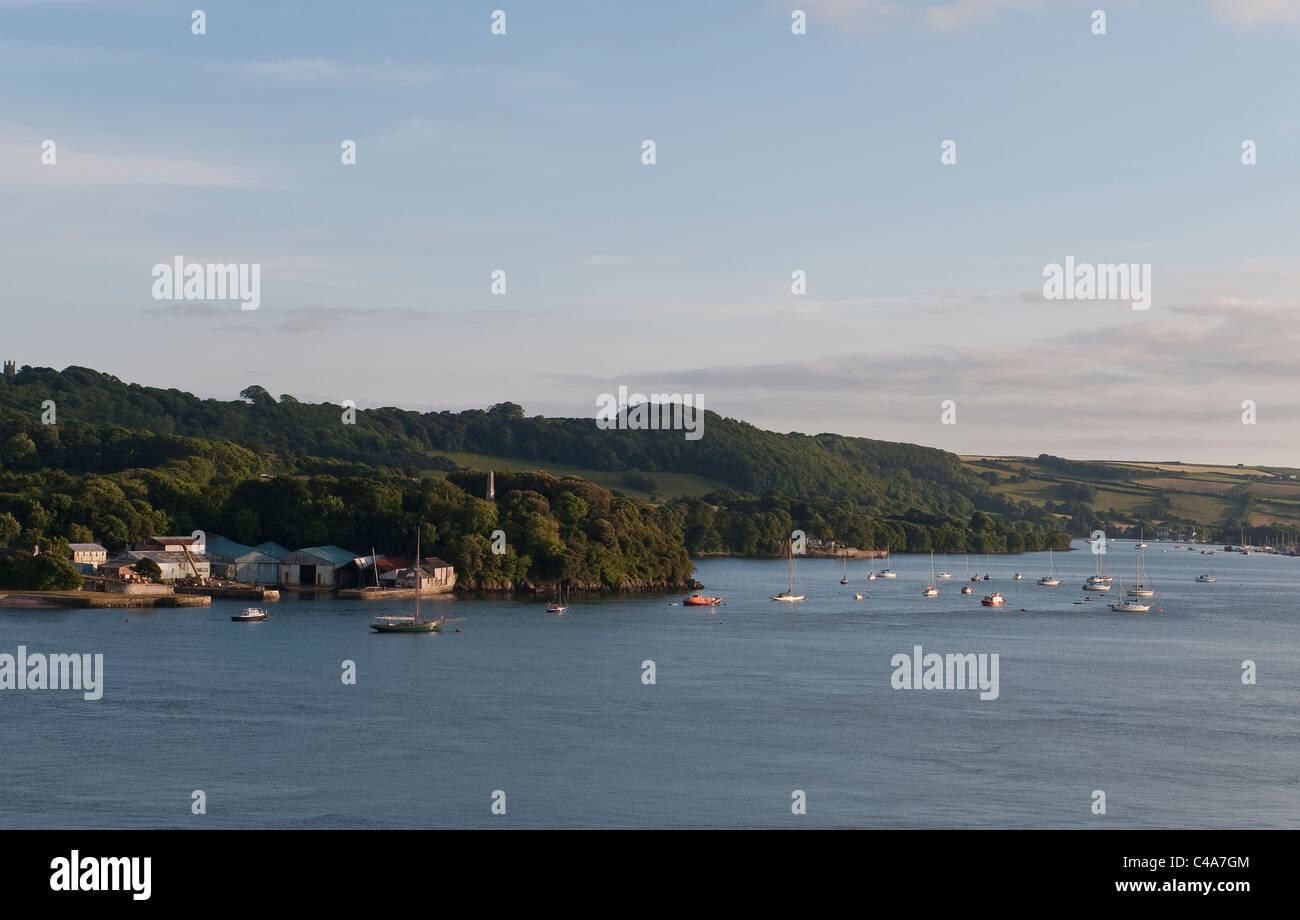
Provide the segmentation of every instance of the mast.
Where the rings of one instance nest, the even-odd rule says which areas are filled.
[[[417,526],[417,549],[415,563],[416,595],[415,598],[415,615],[414,622],[420,624],[420,608],[419,604],[422,585],[422,571],[420,557],[420,536],[419,529]]]
[[[788,544],[788,585],[786,594],[788,596],[793,594],[793,565],[792,542],[791,540]]]
[[[377,556],[376,556],[374,547],[372,544],[372,552],[371,556],[375,571],[376,584],[375,587],[380,588],[378,565]]]

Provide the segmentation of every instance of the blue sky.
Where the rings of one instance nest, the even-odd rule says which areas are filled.
[[[707,407],[775,430],[830,431],[923,443],[963,452],[1300,464],[1296,219],[1300,209],[1300,1],[1068,2],[1001,0],[654,3],[320,3],[0,2],[0,239],[6,291],[4,353],[24,364],[93,366],[129,380],[231,399],[251,382],[311,400],[454,409],[513,399],[535,414],[592,415],[599,392],[701,392]],[[191,261],[261,263],[262,308],[152,300],[150,267],[180,255]],[[1046,302],[1041,295],[1043,266],[1071,255],[1081,262],[1151,263],[1154,296],[1147,312],[1116,302]],[[792,270],[808,272],[808,295],[790,294]],[[492,270],[507,271],[508,294],[489,294]],[[794,8],[808,12],[808,35],[790,34]],[[492,9],[507,11],[507,35],[490,34]],[[957,425],[940,425],[942,400],[957,401]],[[207,35],[190,34],[191,9],[207,13]],[[357,141],[357,165],[340,164],[342,140]],[[40,143],[57,142],[57,165],[40,164]],[[1240,424],[1244,399],[1258,403],[1258,424]],[[641,141],[656,141],[657,165],[641,164]],[[1241,164],[1242,140],[1256,141],[1258,164]],[[939,162],[944,139],[957,141],[957,164]],[[1090,13],[1106,10],[1107,34],[1092,34]]]

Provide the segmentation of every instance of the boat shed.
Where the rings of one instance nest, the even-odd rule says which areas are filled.
[[[211,573],[210,564],[204,556],[184,552],[164,551],[132,550],[118,556],[115,560],[135,564],[146,558],[155,562],[160,568],[163,581],[175,581],[194,576],[196,569],[199,577],[208,577]]]
[[[320,587],[336,587],[336,571],[352,565],[358,557],[350,551],[336,546],[317,546],[302,549],[285,555],[279,562],[279,583],[285,586]]]
[[[210,561],[214,577],[247,584],[262,585],[274,585],[278,583],[280,574],[279,567],[281,559],[288,555],[288,550],[276,543],[269,542],[250,547],[219,535],[208,534],[205,557]]]

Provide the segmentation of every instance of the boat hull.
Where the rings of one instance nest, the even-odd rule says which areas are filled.
[[[439,632],[443,624],[437,621],[406,622],[394,621],[374,621],[369,625],[373,630],[383,633],[420,633]]]
[[[772,600],[780,602],[797,602],[806,600],[804,595],[778,595],[776,596],[769,596]]]

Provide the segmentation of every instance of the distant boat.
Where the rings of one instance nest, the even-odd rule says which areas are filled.
[[[1127,600],[1122,602],[1111,602],[1110,607],[1113,611],[1125,612],[1148,612],[1151,608],[1151,604],[1145,604]]]
[[[880,571],[879,578],[893,579],[897,578],[897,574],[891,570],[887,569]]]
[[[1143,549],[1147,548],[1147,544],[1142,541],[1144,535],[1142,527],[1140,530],[1140,534],[1139,541],[1136,545],[1136,549]]]
[[[1014,574],[1013,579],[1016,580],[1022,580],[1023,578],[1023,574],[1018,572]]]
[[[933,551],[930,552],[930,569],[931,581],[923,591],[923,596],[928,597],[936,597],[940,594],[933,582],[935,580],[933,558]]]
[[[874,567],[874,548],[869,551],[870,563],[870,572],[867,579],[869,581],[875,581],[877,577]]]
[[[963,584],[960,590],[960,593],[965,594],[973,594],[973,588],[968,584]]]
[[[268,618],[268,614],[266,610],[261,608],[250,608],[245,609],[242,614],[231,616],[231,621],[246,622],[257,622],[264,621]]]
[[[686,606],[718,606],[722,604],[722,600],[720,597],[704,596],[697,593],[685,599],[682,603]]]
[[[1060,586],[1060,580],[1055,576],[1054,567],[1054,556],[1053,551],[1049,548],[1049,574],[1040,578],[1037,583],[1039,586]]]
[[[1128,597],[1153,597],[1154,591],[1148,584],[1148,578],[1145,565],[1144,557],[1144,553],[1138,551],[1137,556],[1137,569],[1136,580],[1134,586],[1126,592]]]
[[[1001,593],[996,591],[982,598],[981,604],[985,606],[991,606],[996,607],[1004,605],[1005,599]]]
[[[950,579],[954,576],[946,571],[948,564],[948,558],[946,552],[944,555],[944,567],[945,571],[940,572],[937,577],[941,579]]]
[[[422,581],[419,532],[417,528],[417,543],[415,561],[416,585],[414,615],[410,617],[390,616],[378,616],[371,621],[370,628],[381,633],[422,633],[439,632],[447,621],[444,616],[433,620],[422,620],[420,614],[420,597]]]
[[[788,562],[788,572],[787,587],[786,591],[778,595],[770,596],[772,600],[783,602],[797,602],[805,600],[805,595],[801,594],[797,595],[793,593],[793,585],[795,573],[795,565],[793,557],[792,544],[792,540],[788,544],[788,550],[787,554]]]
[[[1104,593],[1110,592],[1114,578],[1103,573],[1103,564],[1104,554],[1096,554],[1096,573],[1088,577],[1082,587],[1083,591],[1090,591]]]
[[[842,553],[844,565],[842,577],[840,583],[843,584],[848,584],[849,580],[847,576],[847,560],[848,556],[845,552],[843,555]]]
[[[546,609],[548,613],[563,613],[567,611],[568,607],[564,594],[564,589],[562,585],[557,585],[556,600],[546,603]]]
[[[862,600],[864,596],[861,592],[855,592],[854,596],[856,600]]]
[[[1203,574],[1197,576],[1195,580],[1200,583],[1212,583],[1216,581],[1208,556],[1204,559],[1205,565]]]

